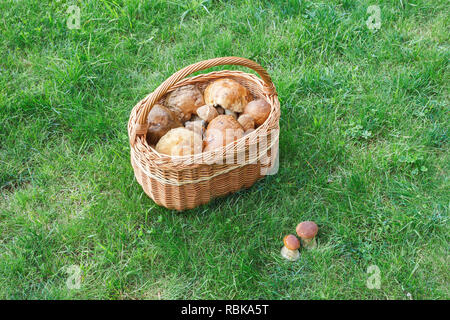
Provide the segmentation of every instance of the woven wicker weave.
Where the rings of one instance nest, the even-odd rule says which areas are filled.
[[[278,133],[279,128],[280,106],[275,88],[268,73],[258,64],[248,59],[237,57],[224,57],[202,61],[186,67],[175,73],[160,85],[157,89],[142,100],[134,107],[131,113],[128,125],[131,151],[131,163],[134,169],[135,177],[147,195],[158,204],[171,209],[181,210],[190,209],[208,202],[213,198],[237,191],[243,187],[248,188],[264,175],[264,169],[273,168],[278,150],[278,134],[273,135],[273,131]],[[160,154],[147,143],[145,136],[147,129],[147,116],[154,104],[164,102],[165,95],[178,87],[190,84],[197,84],[202,91],[210,82],[220,78],[230,78],[238,82],[247,88],[255,98],[264,98],[271,106],[271,112],[264,124],[235,142],[217,150],[188,156],[176,157]],[[257,72],[261,78],[251,74],[238,71],[223,70],[186,78],[191,73],[220,65],[238,65],[248,67]],[[266,147],[263,149],[265,157],[260,152],[256,156],[250,151],[261,147],[263,140]]]

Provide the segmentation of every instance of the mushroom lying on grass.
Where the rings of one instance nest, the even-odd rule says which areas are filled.
[[[291,261],[295,261],[299,259],[299,253],[300,243],[298,239],[293,235],[292,234],[285,236],[283,240],[284,244],[284,245],[281,250],[281,255],[285,258]]]
[[[317,247],[317,243],[315,237],[317,235],[318,231],[318,227],[316,223],[312,221],[304,221],[297,225],[296,230],[296,231],[298,235],[301,239],[302,246],[306,248],[307,249],[312,249]]]

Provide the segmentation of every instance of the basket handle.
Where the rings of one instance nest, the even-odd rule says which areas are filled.
[[[167,79],[151,94],[145,98],[143,109],[139,112],[133,133],[130,137],[130,142],[133,146],[137,135],[145,134],[147,131],[147,117],[154,104],[164,96],[171,87],[187,76],[195,72],[222,65],[238,65],[247,67],[257,72],[267,86],[266,89],[269,95],[275,93],[275,88],[271,79],[271,78],[265,69],[257,63],[251,60],[239,57],[222,57],[218,58],[215,58],[202,61],[192,64],[176,72]]]

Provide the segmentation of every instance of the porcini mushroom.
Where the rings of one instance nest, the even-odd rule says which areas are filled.
[[[297,225],[296,230],[296,231],[298,235],[301,239],[302,246],[306,248],[307,249],[312,249],[318,246],[315,237],[317,235],[318,231],[318,227],[316,223],[312,221],[304,221]]]
[[[263,99],[258,99],[250,102],[246,105],[243,114],[246,114],[250,116],[254,119],[256,127],[257,126],[259,126],[263,124],[270,114],[271,108],[270,104],[269,104]]]
[[[240,123],[246,133],[249,130],[254,129],[255,125],[253,118],[246,114],[243,114],[239,116],[238,121]]]
[[[225,146],[230,143],[237,140],[243,136],[244,132],[242,127],[233,116],[229,115],[219,115],[210,122],[205,133],[204,147],[204,151],[209,151]]]
[[[183,126],[177,118],[174,112],[170,110],[166,107],[159,104],[155,104],[149,113],[147,117],[147,121],[149,126],[147,132],[147,142],[152,145],[156,144],[162,136],[166,134],[170,129]]]
[[[190,119],[192,114],[196,112],[197,109],[205,104],[203,96],[201,92],[196,85],[186,85],[176,89],[172,92],[167,95],[165,102],[166,105],[176,113],[180,121],[184,122]]]
[[[236,81],[228,78],[219,79],[209,84],[204,93],[204,99],[206,104],[213,105],[215,108],[219,106],[227,110],[235,112],[243,112],[244,108],[250,100],[251,98],[249,91],[243,86]]]
[[[197,115],[202,119],[207,122],[209,122],[219,115],[219,114],[216,109],[211,105],[205,105],[201,107],[199,107],[196,111]]]
[[[300,243],[296,236],[290,234],[286,236],[285,236],[283,240],[284,245],[281,250],[281,255],[285,258],[291,261],[297,261],[299,257],[299,253]]]
[[[155,148],[157,152],[165,154],[172,156],[177,156],[190,155],[202,152],[202,138],[199,134],[187,129],[183,127],[172,129],[169,131],[160,139]]]
[[[186,128],[202,136],[203,138],[203,135],[206,129],[206,121],[205,121],[201,119],[198,120],[186,121],[184,125],[185,127]]]

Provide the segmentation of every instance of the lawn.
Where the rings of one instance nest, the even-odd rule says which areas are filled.
[[[176,1],[101,0],[79,1],[6,0],[0,2],[0,215],[0,298],[10,299],[450,299],[449,254],[449,160],[448,139],[449,117],[449,27],[450,7],[445,0],[359,1]],[[131,166],[126,126],[132,107],[174,72],[191,63],[219,56],[240,56],[253,59],[265,67],[273,78],[281,103],[280,166],[278,174],[265,177],[250,188],[190,211],[176,212],[158,206],[140,189]],[[301,252],[301,259],[293,263],[280,257],[283,235],[295,232],[295,225],[304,220],[314,220],[320,227],[317,250]],[[380,29],[368,29],[369,5],[380,6]],[[77,5],[80,10],[80,29],[68,28],[69,5]],[[370,285],[377,274],[381,278],[378,289]]]

